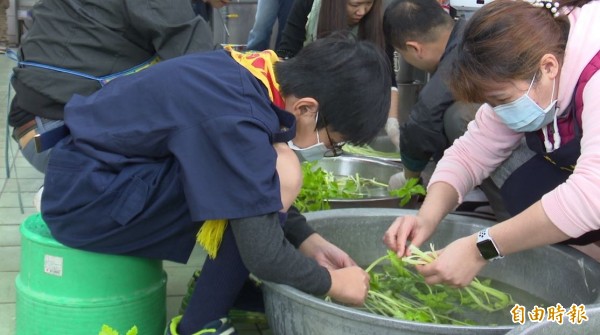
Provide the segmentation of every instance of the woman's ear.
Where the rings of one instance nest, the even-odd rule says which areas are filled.
[[[551,54],[545,54],[540,61],[540,70],[543,76],[547,76],[550,80],[554,80],[558,75],[560,71],[560,64],[558,60],[555,55]]]

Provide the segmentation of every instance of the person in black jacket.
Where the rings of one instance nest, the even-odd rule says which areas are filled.
[[[14,76],[11,82],[16,92],[10,108],[9,123],[13,128],[13,137],[18,143],[24,157],[39,171],[45,171],[50,150],[37,152],[33,139],[35,135],[62,126],[64,105],[75,94],[88,95],[100,89],[111,75],[152,64],[156,61],[172,58],[188,53],[213,49],[212,32],[202,17],[195,17],[190,0],[175,0],[166,2],[161,0],[45,0],[37,3],[31,10],[33,23],[19,49],[19,66],[14,69]]]
[[[200,16],[207,22],[212,23],[214,11],[213,9],[218,9],[223,7],[228,4],[231,0],[192,0],[192,4],[193,10],[195,14]]]
[[[447,75],[457,55],[457,46],[461,40],[465,21],[453,19],[439,4],[436,0],[394,0],[386,9],[384,16],[384,30],[386,38],[407,63],[430,74],[429,80],[420,92],[416,102],[410,111],[409,117],[400,127],[400,153],[405,172],[395,176],[391,182],[396,187],[400,187],[410,178],[419,178],[426,166],[431,160],[438,161],[452,142],[466,131],[468,123],[473,120],[479,105],[459,102],[455,100],[447,85]],[[498,187],[488,178],[481,187],[487,198],[499,199]],[[496,216],[506,213],[500,201],[491,201]]]

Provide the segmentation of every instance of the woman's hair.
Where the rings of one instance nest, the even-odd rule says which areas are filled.
[[[349,0],[322,0],[319,16],[317,31],[317,37],[322,38],[334,32],[348,30],[348,25],[347,4]],[[359,39],[364,40],[368,40],[384,49],[385,42],[383,34],[382,11],[382,0],[373,0],[373,4],[370,11],[363,17],[359,23],[358,34]]]
[[[318,39],[303,48],[296,57],[275,64],[275,72],[282,96],[313,97],[319,104],[319,115],[317,130],[329,125],[331,130],[338,132],[343,136],[343,140],[359,145],[368,143],[375,138],[386,122],[390,106],[390,88],[391,84],[389,60],[381,49],[376,47],[369,41],[361,41],[344,34],[339,33],[329,37]]]
[[[569,22],[564,13],[555,17],[549,8],[535,6],[526,1],[516,0],[495,0],[476,11],[466,24],[462,42],[458,46],[458,54],[451,73],[447,80],[456,100],[485,103],[485,93],[493,88],[495,84],[517,80],[531,80],[537,72],[543,55],[552,54],[556,56],[560,64],[563,62],[569,29]],[[560,7],[580,7],[592,0],[559,0]]]

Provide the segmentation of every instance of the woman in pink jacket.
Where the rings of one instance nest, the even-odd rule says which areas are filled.
[[[384,235],[385,244],[400,255],[408,254],[407,240],[418,246],[429,238],[443,218],[463,200],[464,195],[485,178],[508,157],[524,137],[536,155],[517,169],[505,182],[502,188],[505,202],[513,217],[478,233],[458,239],[447,246],[433,263],[417,267],[429,283],[446,283],[456,286],[466,286],[489,261],[519,251],[561,242],[599,247],[600,233],[600,94],[600,21],[600,0],[561,0],[550,3],[504,0],[496,0],[480,8],[468,22],[458,58],[450,80],[451,88],[458,99],[484,103],[469,126],[466,134],[455,142],[445,153],[429,183],[427,197],[417,216],[398,217]]]

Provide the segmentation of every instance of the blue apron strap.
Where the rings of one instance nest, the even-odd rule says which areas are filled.
[[[26,66],[39,68],[69,74],[97,81],[102,84],[100,78],[83,73],[76,71],[71,70],[53,66],[34,62],[24,61],[20,60],[17,53],[13,50],[9,49],[6,54],[10,59],[17,62],[18,67]]]
[[[16,61],[17,61],[19,67],[27,66],[39,68],[58,72],[72,75],[96,81],[102,86],[106,85],[110,81],[118,77],[133,74],[149,67],[159,62],[160,58],[156,55],[144,62],[131,68],[122,71],[117,73],[99,77],[94,76],[81,72],[45,64],[27,61],[20,61],[16,52],[10,50],[7,54],[8,57]]]
[[[27,66],[28,67],[34,67],[59,72],[85,78],[96,81],[102,86],[106,85],[107,83],[116,78],[136,73],[158,63],[161,59],[156,55],[144,62],[131,68],[124,70],[120,72],[100,77],[90,75],[80,72],[54,66],[34,62],[24,61],[20,61],[17,53],[13,50],[9,49],[6,54],[11,59],[17,62],[19,67]],[[63,125],[48,131],[38,134],[34,137],[36,152],[42,152],[51,148],[59,141],[70,133],[69,129],[63,123]],[[9,99],[10,97],[10,90],[9,92]]]
[[[106,84],[112,80],[118,77],[134,74],[158,63],[160,60],[159,56],[155,55],[155,56],[140,64],[129,69],[113,74],[96,78],[101,81],[102,85]]]

